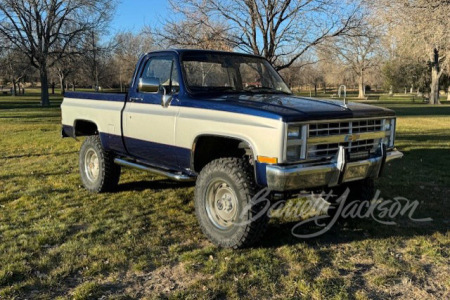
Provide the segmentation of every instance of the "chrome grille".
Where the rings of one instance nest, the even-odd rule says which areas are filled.
[[[356,135],[375,132],[382,132],[384,129],[385,119],[373,119],[371,120],[361,120],[339,121],[323,123],[317,123],[309,124],[309,131],[308,138],[321,138],[329,136],[335,136],[339,135],[343,136],[348,135]],[[319,144],[312,144],[308,143],[307,152],[307,159],[316,159],[327,158],[335,156],[340,146],[342,146],[351,154],[361,153],[362,154],[366,153],[367,154],[375,152],[382,139],[365,139],[363,140],[327,143],[325,138],[324,142]]]
[[[343,146],[346,149],[351,153],[367,152],[376,150],[379,143],[379,139],[373,139],[369,140],[362,140],[354,142],[337,143],[329,144],[321,144],[309,147],[308,156],[309,158],[313,158],[333,156],[338,152],[339,146]]]
[[[383,121],[382,119],[377,119],[373,120],[358,120],[347,122],[318,123],[312,124],[309,125],[309,137],[327,136],[334,135],[338,135],[354,133],[374,132],[378,131],[382,131]]]

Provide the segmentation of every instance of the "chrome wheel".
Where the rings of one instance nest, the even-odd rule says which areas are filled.
[[[211,182],[208,187],[206,193],[206,210],[209,218],[214,225],[218,228],[224,230],[230,228],[233,224],[237,217],[238,211],[238,201],[236,195],[233,190],[225,181],[221,180],[217,180]]]
[[[97,154],[95,150],[94,149],[90,149],[86,151],[85,158],[85,173],[87,177],[91,182],[95,182],[98,179],[100,171],[99,159]]]

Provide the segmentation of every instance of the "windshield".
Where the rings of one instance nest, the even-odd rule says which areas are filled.
[[[210,92],[227,92],[231,93],[236,92],[261,93],[280,93],[291,94],[291,92],[280,76],[270,64],[265,59],[241,55],[221,54],[189,53],[182,56],[182,65],[189,90],[194,93]]]

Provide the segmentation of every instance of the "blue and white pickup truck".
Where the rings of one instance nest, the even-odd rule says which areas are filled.
[[[396,118],[394,112],[388,109],[363,104],[295,97],[275,69],[263,58],[251,55],[214,51],[190,50],[169,50],[148,53],[139,59],[128,94],[66,92],[62,106],[63,137],[87,136],[81,147],[79,165],[83,184],[90,192],[104,192],[113,190],[118,184],[122,166],[132,167],[168,177],[178,181],[196,181],[195,208],[202,229],[211,241],[220,246],[236,248],[247,246],[259,239],[267,224],[267,216],[257,217],[263,208],[260,202],[252,200],[257,192],[267,188],[271,195],[293,193],[297,191],[344,186],[351,186],[355,197],[367,197],[373,190],[373,179],[379,177],[385,163],[403,156],[394,146]]]

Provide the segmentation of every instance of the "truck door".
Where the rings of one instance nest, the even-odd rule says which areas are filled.
[[[175,136],[175,125],[176,119],[179,109],[177,96],[179,91],[179,74],[175,56],[166,54],[160,55],[148,56],[147,61],[142,64],[144,67],[137,71],[136,83],[129,93],[129,97],[123,113],[123,134],[126,147],[130,155],[149,164],[167,169],[178,169],[178,165],[176,157]],[[160,92],[156,93],[149,93],[138,91],[138,83],[141,78],[154,81],[159,81],[160,85]],[[172,93],[173,99],[167,107],[161,106],[162,95],[165,89],[166,94]]]

